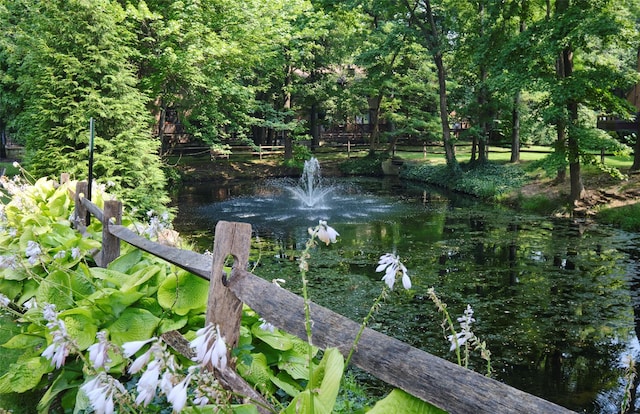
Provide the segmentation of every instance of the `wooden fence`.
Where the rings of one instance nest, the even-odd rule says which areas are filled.
[[[120,224],[123,203],[116,201],[105,201],[104,211],[85,198],[87,182],[79,182],[75,192],[76,228],[82,232],[91,214],[103,224],[103,247],[95,257],[99,266],[105,267],[120,254],[121,240],[210,281],[206,321],[219,325],[223,335],[230,346],[237,345],[243,302],[273,325],[306,340],[303,298],[290,292],[247,271],[252,229],[250,224],[220,221],[216,224],[213,248],[213,257],[152,242]],[[391,385],[452,413],[567,413],[571,411],[435,356],[366,327],[351,360],[353,364]],[[346,357],[360,328],[359,324],[324,307],[311,303],[311,313],[313,321],[313,344],[321,348],[337,347]],[[215,371],[218,378],[229,388],[253,400],[261,412],[272,412],[267,401],[230,368],[223,372]],[[185,339],[175,331],[162,336],[167,343],[186,355],[191,352]],[[230,255],[234,261],[229,276],[223,272],[224,263]]]

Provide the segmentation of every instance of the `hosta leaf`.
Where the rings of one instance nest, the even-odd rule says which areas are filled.
[[[275,391],[275,387],[271,379],[275,376],[267,364],[267,359],[265,355],[261,353],[254,353],[250,355],[252,356],[250,365],[238,364],[237,369],[241,376],[264,394],[272,395]]]
[[[11,280],[4,279],[0,278],[0,292],[6,296],[10,299],[15,299],[22,291],[23,287],[23,283],[19,281]]]
[[[32,347],[39,345],[43,345],[45,341],[43,337],[41,336],[25,334],[19,334],[14,336],[1,346],[10,349],[24,349]]]
[[[0,378],[0,393],[9,393],[14,392],[19,393],[27,391],[36,387],[44,374],[52,371],[50,361],[42,357],[36,357],[20,361],[20,363],[12,364],[7,373]]]
[[[206,303],[208,298],[209,282],[189,273],[182,272],[174,276],[167,277],[160,286],[158,290],[158,301],[163,308],[170,309],[178,315],[185,315],[191,311],[204,311],[206,308]]]
[[[322,360],[313,374],[313,380],[304,391],[297,395],[283,412],[288,413],[309,412],[311,407],[311,399],[313,394],[313,404],[314,412],[318,414],[331,414],[336,400],[342,378],[344,366],[344,358],[336,348],[328,348],[325,352]]]
[[[112,287],[119,289],[132,277],[130,275],[120,272],[114,270],[101,268],[97,267],[93,267],[88,269],[94,278],[103,280],[106,282]]]
[[[293,345],[291,339],[282,334],[278,331],[271,332],[267,330],[260,328],[261,323],[257,323],[252,326],[251,331],[254,337],[258,338],[273,348],[281,351],[285,351],[291,349]]]
[[[394,389],[387,397],[377,402],[373,408],[367,413],[372,414],[385,414],[391,412],[397,412],[399,406],[402,408],[402,413],[411,414],[445,414],[447,412],[419,399],[399,389]]]
[[[151,338],[154,334],[159,323],[159,319],[145,309],[133,308],[126,308],[117,320],[108,327],[112,341],[117,344],[120,345],[126,342],[138,340],[145,340]]]
[[[123,311],[141,298],[144,294],[137,292],[124,292],[110,288],[104,288],[96,292],[81,303],[87,303],[94,304],[96,308],[103,314],[107,314],[114,318],[118,318]]]
[[[84,350],[94,343],[96,342],[97,326],[92,314],[88,309],[79,308],[75,308],[60,313],[59,318],[64,321],[67,332],[75,341],[80,350]]]
[[[294,397],[298,395],[302,390],[301,385],[285,372],[280,372],[277,376],[271,378],[272,382],[280,389],[287,393],[289,396]]]
[[[119,272],[123,273],[127,273],[129,269],[130,269],[141,260],[142,256],[142,251],[138,249],[135,249],[130,252],[121,256],[120,256],[108,265],[108,269]]]
[[[175,316],[170,319],[163,319],[160,321],[159,330],[158,328],[159,334],[174,330],[178,330],[182,328],[187,325],[188,320],[187,316],[178,317],[180,316]]]
[[[40,285],[36,293],[36,299],[38,303],[48,303],[55,304],[57,309],[66,309],[74,305],[72,295],[70,275],[67,273],[59,270],[55,270],[48,275],[45,279],[41,281]]]
[[[151,265],[142,269],[131,275],[131,277],[122,285],[121,289],[124,291],[129,290],[130,288],[139,286],[143,284],[153,277],[158,276],[162,277],[164,274],[164,270],[165,268],[158,265]]]

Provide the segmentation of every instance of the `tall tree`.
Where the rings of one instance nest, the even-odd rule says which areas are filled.
[[[123,23],[125,15],[123,9],[116,3],[105,0],[64,1],[6,0],[2,22],[8,22],[0,43],[8,72],[19,86],[17,90],[23,101],[22,111],[12,120],[20,137],[26,144],[28,166],[36,176],[57,175],[67,171],[78,177],[86,177],[89,142],[88,121],[92,116],[96,120],[95,161],[94,172],[97,178],[112,181],[123,200],[143,210],[160,207],[168,198],[164,191],[164,178],[157,153],[157,144],[151,139],[149,118],[146,109],[147,99],[137,88],[137,78],[130,61],[135,52],[131,47],[132,35]]]
[[[430,53],[436,67],[438,80],[439,104],[439,110],[442,129],[442,136],[447,164],[456,171],[459,167],[456,158],[449,125],[449,109],[447,101],[447,72],[445,66],[443,55],[445,50],[447,28],[441,26],[444,21],[444,17],[434,11],[431,0],[419,0],[413,1],[407,0],[403,0],[404,5],[411,18],[411,22],[417,25],[424,37],[425,46]]]

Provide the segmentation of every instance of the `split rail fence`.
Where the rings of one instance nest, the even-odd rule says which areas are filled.
[[[216,224],[213,248],[213,257],[153,242],[121,225],[122,205],[121,201],[106,201],[102,210],[85,197],[88,186],[87,182],[79,182],[75,191],[76,227],[80,232],[93,215],[103,225],[103,245],[95,260],[99,266],[105,267],[119,256],[121,240],[210,281],[206,321],[217,324],[230,347],[237,345],[243,302],[273,325],[306,340],[303,298],[261,278],[247,271],[252,229],[250,224],[220,221]],[[450,413],[568,413],[572,411],[555,404],[454,364],[366,327],[351,360],[353,364],[391,385],[445,410]],[[336,347],[346,356],[361,325],[322,306],[311,303],[314,345],[321,348]],[[228,387],[254,401],[261,412],[272,412],[267,401],[230,368],[223,372],[215,371],[218,378]],[[187,341],[176,331],[161,336],[167,343],[187,356],[190,352]],[[229,276],[222,269],[230,255],[234,260]]]

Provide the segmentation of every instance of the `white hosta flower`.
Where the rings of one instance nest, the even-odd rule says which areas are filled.
[[[175,386],[167,396],[167,401],[172,404],[173,412],[179,412],[183,409],[186,404],[187,400],[187,391],[191,377],[190,373],[186,378]]]
[[[214,331],[213,324],[208,324],[206,327],[202,328],[196,332],[196,338],[190,343],[190,347],[194,349],[196,353],[195,360],[205,366],[210,363],[215,367],[219,369],[223,369],[226,368],[227,362],[227,348],[224,339],[221,335],[218,326],[215,327],[215,333]]]
[[[96,334],[98,341],[99,342],[92,345],[88,348],[89,354],[89,359],[92,363],[94,368],[104,368],[106,364],[112,362],[108,355],[109,342],[108,342],[106,337],[107,335],[106,331],[101,331]]]
[[[8,297],[1,293],[0,294],[0,307],[8,307],[11,301]]]
[[[461,332],[457,333],[455,336],[450,334],[447,338],[451,343],[450,351],[452,351],[459,347],[463,346],[468,342],[472,342],[475,336],[471,329],[472,323],[476,321],[473,317],[473,310],[469,304],[467,306],[462,317],[457,318],[457,320],[460,324],[461,328]]]
[[[110,414],[114,413],[114,396],[126,393],[125,387],[120,382],[109,376],[106,373],[102,372],[91,380],[84,384],[81,388],[87,396],[96,414]]]
[[[148,366],[146,370],[139,379],[137,386],[138,395],[135,401],[136,405],[140,405],[147,406],[153,399],[156,394],[156,390],[160,382],[161,365],[159,360],[153,360]]]
[[[377,272],[385,271],[385,275],[382,278],[390,289],[393,289],[397,275],[401,272],[403,286],[406,290],[411,288],[411,281],[406,268],[397,255],[390,253],[386,253],[380,257],[376,271]]]
[[[265,331],[269,331],[269,332],[273,333],[275,329],[275,326],[268,322],[264,319],[263,318],[259,318],[259,320],[261,323],[262,324],[258,327],[261,329]]]
[[[26,247],[25,253],[27,257],[29,262],[31,265],[35,265],[38,261],[39,256],[42,254],[42,251],[39,244],[38,243],[31,240],[29,240],[27,244],[27,249]]]
[[[80,257],[81,257],[81,252],[80,248],[76,247],[74,247],[71,249],[71,253],[72,259],[76,260],[77,259]]]
[[[315,234],[317,235],[318,239],[328,245],[331,243],[336,243],[338,238],[339,234],[336,230],[329,226],[328,226],[327,222],[323,220],[319,220],[318,226],[314,229],[309,228],[309,234],[313,236]]]
[[[5,256],[0,256],[0,269],[4,269],[8,268],[15,269],[17,266],[18,260],[16,256],[14,255],[9,255]]]
[[[52,337],[52,343],[42,352],[42,356],[50,360],[54,364],[56,368],[60,368],[64,363],[70,351],[71,343],[68,337],[64,321],[60,320],[53,304],[46,304],[43,310],[43,316],[47,321],[46,327],[47,327]]]
[[[151,338],[146,340],[134,341],[127,342],[122,345],[123,353],[125,357],[129,358],[136,353],[145,345],[157,339],[155,336]]]
[[[62,250],[55,254],[53,258],[56,259],[61,259],[66,257],[66,251]]]

